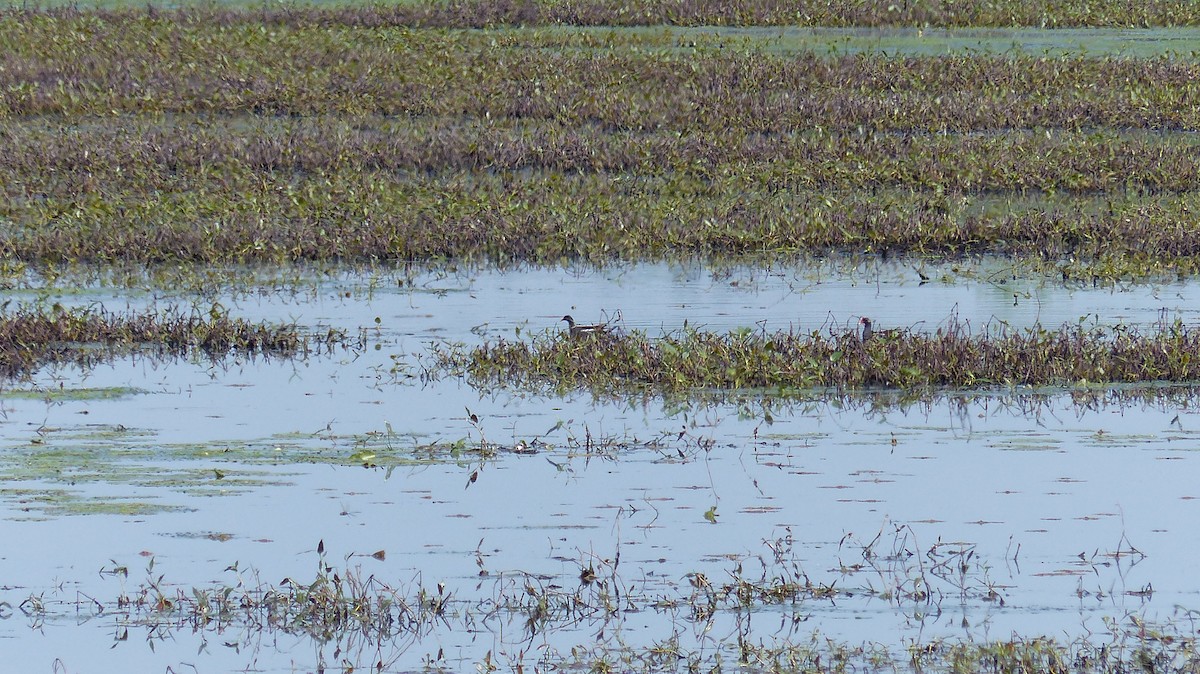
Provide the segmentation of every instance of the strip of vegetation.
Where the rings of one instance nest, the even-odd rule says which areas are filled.
[[[471,118],[482,121],[555,119],[574,125],[595,124],[616,130],[671,129],[688,133],[737,129],[773,132],[808,128],[917,132],[1054,128],[1197,128],[1200,115],[1195,105],[1199,64],[1186,58],[1098,58],[1081,55],[1055,57],[1020,53],[993,55],[964,52],[925,57],[802,52],[785,56],[766,52],[763,41],[746,40],[739,46],[719,37],[551,31],[451,32],[401,29],[361,29],[318,25],[269,29],[248,13],[229,25],[212,24],[203,16],[81,15],[62,18],[38,13],[0,12],[0,34],[6,35],[6,68],[0,72],[0,116],[59,115],[109,117],[115,114],[210,113],[294,116],[330,115]]]
[[[22,309],[0,315],[0,375],[11,377],[27,374],[46,364],[73,364],[85,367],[133,353],[175,358],[196,352],[216,361],[231,353],[267,356],[294,357],[307,355],[314,348],[347,345],[345,333],[332,330],[326,335],[304,336],[296,326],[255,323],[231,317],[217,309],[207,314],[180,311],[112,313],[100,308],[67,309],[57,305],[51,310]]]
[[[571,337],[549,333],[515,341],[502,338],[474,347],[435,345],[427,376],[461,375],[480,386],[510,386],[558,390],[585,388],[604,393],[646,389],[671,393],[696,388],[789,390],[938,387],[969,388],[1147,382],[1193,383],[1200,378],[1200,331],[1177,322],[1148,335],[1131,328],[1066,326],[1056,330],[1037,328],[1021,331],[1001,328],[986,334],[971,334],[967,325],[953,323],[932,335],[906,332],[874,336],[865,342],[856,334],[743,331],[719,334],[691,329],[654,339],[640,332]]]
[[[182,125],[173,133],[126,134],[110,127],[53,134],[14,124],[9,133],[19,148],[0,161],[10,197],[0,216],[9,218],[0,247],[9,258],[41,262],[99,262],[473,259],[554,263],[567,259],[658,258],[674,255],[789,256],[813,250],[955,254],[989,252],[1087,260],[1096,275],[1195,270],[1200,261],[1196,173],[1189,162],[1195,143],[1184,137],[1156,145],[1152,137],[1124,134],[935,138],[919,145],[899,137],[708,135],[679,146],[664,136],[587,137],[561,129],[444,132],[428,145],[413,137],[433,130],[398,132],[413,142],[394,145],[382,131],[352,131],[338,121],[238,123]],[[471,172],[464,163],[493,167]]]
[[[329,24],[359,26],[474,27],[513,25],[638,26],[652,25],[787,26],[906,26],[1041,27],[1106,26],[1128,27],[1200,25],[1200,9],[1185,0],[1148,0],[1137,4],[1115,0],[1072,0],[1047,4],[1029,0],[1007,0],[956,2],[933,0],[840,3],[823,0],[794,0],[784,3],[771,0],[578,0],[566,2],[560,0],[445,0],[437,2],[377,2],[370,7],[291,4],[256,7],[250,11],[259,19],[273,24],[292,25]],[[240,11],[205,6],[198,11],[217,19],[242,16]],[[75,11],[74,6],[54,11],[63,15]],[[106,11],[111,14],[129,13],[130,9]],[[167,11],[150,5],[151,13]]]
[[[951,192],[938,194],[901,190],[798,190],[780,192],[754,187],[736,176],[704,184],[685,177],[625,181],[598,176],[449,176],[416,184],[396,181],[394,174],[351,173],[230,188],[109,198],[99,193],[64,202],[31,204],[25,212],[43,223],[10,229],[0,248],[8,257],[39,263],[318,261],[401,259],[429,262],[447,259],[550,263],[581,259],[597,262],[691,256],[787,258],[814,252],[953,254],[996,253],[1026,255],[1070,267],[1070,256],[1087,263],[1086,273],[1104,276],[1194,271],[1200,264],[1199,192],[1175,197],[1059,197],[1018,202]]]
[[[913,134],[845,133],[821,127],[762,133],[743,129],[693,129],[682,139],[678,129],[654,129],[637,132],[557,119],[475,121],[437,117],[403,120],[381,115],[284,119],[246,115],[216,118],[185,114],[166,123],[149,116],[66,126],[48,126],[42,117],[24,118],[5,124],[0,135],[11,150],[0,156],[0,173],[13,204],[6,206],[14,220],[29,221],[21,206],[63,210],[86,195],[121,196],[225,187],[248,189],[267,181],[280,190],[304,177],[378,173],[380,183],[414,184],[462,174],[600,175],[616,179],[625,175],[764,190],[911,188],[983,195],[1114,192],[1120,194],[1193,192],[1200,189],[1194,160],[1200,145],[1193,133],[1111,129],[1038,131],[1010,130],[984,134]]]

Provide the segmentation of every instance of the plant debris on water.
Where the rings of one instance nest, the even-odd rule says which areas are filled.
[[[689,328],[654,339],[641,332],[591,334],[579,337],[549,332],[526,339],[498,338],[473,347],[435,343],[425,376],[463,375],[479,386],[500,385],[558,389],[587,388],[604,392],[646,388],[669,392],[693,388],[786,390],[938,387],[969,388],[1147,382],[1193,383],[1200,378],[1200,330],[1177,321],[1145,335],[1133,327],[1068,325],[1052,330],[1041,327],[1019,330],[1002,325],[972,333],[969,324],[952,321],[932,334],[900,330],[863,339],[859,332],[817,331],[805,333],[743,329],[723,334]]]

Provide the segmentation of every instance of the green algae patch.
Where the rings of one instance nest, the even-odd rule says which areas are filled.
[[[50,518],[68,515],[107,514],[140,515],[191,509],[191,500],[238,494],[265,487],[291,487],[302,466],[315,464],[349,468],[390,470],[447,463],[471,468],[506,453],[533,454],[549,446],[537,440],[508,446],[469,436],[455,441],[425,443],[387,431],[348,435],[291,433],[249,442],[161,443],[151,430],[99,424],[59,428],[42,426],[26,440],[0,449],[0,481],[9,487],[0,491],[0,499],[9,501],[20,518]]]
[[[192,509],[180,499],[235,494],[267,486],[291,485],[286,474],[241,466],[232,467],[208,465],[196,460],[202,450],[158,443],[155,432],[117,425],[85,425],[67,428],[41,427],[26,441],[0,449],[0,479],[8,488],[0,492],[0,498],[12,502],[14,513],[22,513],[32,518],[49,518],[68,515],[108,514],[143,515]]]
[[[153,438],[153,434],[146,431],[109,426],[91,426],[71,429],[41,428],[28,442],[9,446],[0,455],[0,473],[6,481],[33,481],[51,479],[72,484],[83,482],[132,483],[147,476],[144,464],[157,458],[157,451],[146,441]]]
[[[51,443],[32,450],[21,451],[7,450],[0,459],[0,477],[10,482],[52,480],[64,484],[83,487],[89,485],[122,485],[135,489],[153,488],[227,490],[282,483],[279,474],[194,466],[194,462],[171,464],[172,458],[157,448],[146,447],[138,448],[95,444],[87,446]]]
[[[186,512],[193,509],[188,507],[135,499],[109,498],[74,498],[61,501],[44,507],[43,511],[48,516],[75,516],[98,515],[142,516],[173,512]]]
[[[342,436],[329,435],[281,434],[264,443],[252,443],[228,448],[226,456],[235,456],[239,462],[276,465],[299,464],[324,464],[334,466],[392,469],[440,464],[472,465],[482,459],[492,459],[503,453],[531,453],[526,445],[505,446],[492,443],[488,440],[466,437],[447,442],[423,442],[418,439],[385,430]]]
[[[53,519],[66,516],[105,515],[132,516],[145,516],[173,512],[186,512],[192,508],[160,501],[156,498],[88,495],[79,490],[70,488],[58,488],[47,485],[39,488],[0,488],[0,499],[11,504],[8,519],[30,521]]]
[[[148,393],[148,391],[134,387],[125,387],[116,386],[95,388],[91,387],[67,388],[23,389],[10,389],[0,391],[0,400],[42,400],[55,403],[66,402],[85,402],[121,400]]]
[[[265,471],[223,467],[194,467],[190,468],[170,470],[161,475],[141,480],[136,483],[138,487],[156,490],[168,490],[172,492],[202,497],[221,496],[245,492],[262,487],[276,487],[293,485],[288,475]]]
[[[315,464],[350,467],[359,466],[392,468],[400,466],[413,466],[444,462],[419,452],[399,449],[389,442],[377,439],[372,434],[340,438],[335,443],[310,434],[289,433],[277,435],[265,440],[198,446],[189,446],[183,449],[196,458],[207,458],[222,462],[243,465],[280,466]]]

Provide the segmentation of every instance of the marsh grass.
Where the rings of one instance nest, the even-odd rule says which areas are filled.
[[[851,390],[881,388],[1006,388],[1018,386],[1076,386],[1101,383],[1195,382],[1200,376],[1200,331],[1176,322],[1144,334],[1135,328],[1066,325],[1054,330],[1037,327],[1021,331],[1003,326],[972,333],[968,324],[953,321],[932,334],[903,331],[863,342],[856,333],[738,331],[720,334],[690,328],[654,339],[641,332],[570,339],[548,332],[525,340],[495,339],[474,347],[433,344],[426,377],[465,375],[476,387],[509,386],[561,391],[582,388],[605,393],[644,389],[668,393],[705,388],[770,390],[783,395],[821,389]]]
[[[7,58],[0,86],[0,247],[7,260],[40,265],[321,261],[338,263],[479,261],[500,264],[659,259],[687,256],[773,260],[833,252],[943,256],[989,253],[1039,259],[1085,278],[1200,270],[1195,129],[1200,128],[1200,66],[1188,59],[957,53],[923,56],[802,52],[781,57],[751,39],[735,49],[722,37],[556,29],[472,31],[396,27],[393,12],[469,10],[473,5],[407,5],[390,8],[192,9],[176,11],[0,11]]]
[[[352,120],[377,114],[411,119],[474,120],[482,124],[557,119],[578,127],[593,123],[615,131],[775,131],[813,128],[915,132],[1114,127],[1160,129],[1194,128],[1199,113],[1189,103],[1196,89],[1196,61],[1166,55],[1152,58],[957,53],[923,57],[805,52],[784,56],[768,53],[754,40],[735,50],[716,38],[688,40],[686,50],[670,32],[635,35],[522,30],[490,32],[370,28],[318,23],[270,28],[254,12],[140,14],[0,12],[0,28],[8,39],[6,69],[0,72],[0,117],[59,115],[83,127],[102,126],[112,115],[149,116],[170,129],[169,114],[246,114],[287,119],[333,114]],[[292,67],[299,60],[312,65],[307,70]]]
[[[11,219],[0,245],[11,258],[51,264],[75,262],[132,263],[416,260],[426,263],[449,259],[547,263],[676,257],[777,258],[832,251],[958,255],[986,252],[1034,257],[1067,268],[1066,260],[1091,261],[1081,274],[1107,276],[1193,270],[1200,260],[1200,240],[1190,223],[1199,211],[1200,184],[1191,161],[1196,145],[1186,134],[1108,133],[1005,134],[996,137],[934,136],[915,144],[910,136],[854,136],[820,131],[788,134],[698,133],[682,144],[675,133],[611,133],[595,126],[573,129],[558,122],[488,126],[453,124],[441,129],[374,118],[358,124],[336,119],[223,121],[178,120],[170,132],[150,123],[140,127],[49,131],[28,123],[9,127],[15,149],[0,164],[15,190],[5,212]]]
[[[174,629],[210,630],[220,633],[231,626],[258,631],[307,635],[320,642],[349,638],[377,644],[408,634],[417,637],[427,633],[442,619],[453,598],[442,588],[435,592],[420,588],[410,595],[357,568],[341,569],[328,564],[321,554],[317,572],[312,579],[297,580],[286,578],[276,585],[257,582],[249,578],[232,585],[208,589],[194,588],[188,592],[168,584],[162,575],[153,576],[154,560],[149,562],[146,580],[131,591],[122,592],[110,606],[95,602],[83,608],[109,610],[124,616],[124,625],[150,627],[153,633],[166,636]],[[102,575],[126,578],[130,572],[127,567],[115,565],[101,570]],[[242,576],[235,564],[225,570]],[[383,559],[385,552],[375,552],[378,558]]]
[[[72,364],[85,367],[126,355],[138,354],[156,357],[179,357],[195,353],[216,361],[232,354],[289,358],[306,355],[315,350],[349,345],[347,338],[341,331],[331,330],[326,335],[305,335],[296,326],[255,323],[232,317],[215,307],[206,314],[177,310],[113,313],[101,308],[66,308],[56,305],[48,310],[24,308],[0,314],[0,374],[9,377],[24,375],[45,364]]]

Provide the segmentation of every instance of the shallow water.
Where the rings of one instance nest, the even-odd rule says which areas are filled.
[[[836,54],[883,53],[892,55],[933,56],[947,54],[1041,55],[1055,57],[1070,56],[1148,58],[1165,55],[1191,59],[1200,47],[1200,30],[1193,28],[964,28],[896,27],[874,28],[778,27],[655,27],[629,30],[660,36],[666,31],[683,39],[690,37],[722,40],[721,44],[757,44],[786,53],[805,51]],[[590,30],[601,33],[611,33],[612,28]]]
[[[896,408],[886,394],[844,400],[773,402],[768,423],[759,402],[598,402],[583,393],[561,398],[510,391],[477,391],[458,381],[419,383],[420,355],[431,340],[471,341],[523,331],[557,330],[564,312],[585,320],[617,316],[622,327],[656,333],[681,327],[845,330],[865,313],[881,324],[933,331],[953,314],[975,327],[1078,321],[1152,326],[1162,319],[1195,321],[1200,295],[1194,283],[1095,288],[1014,277],[1002,263],[982,262],[922,271],[933,280],[924,285],[911,265],[822,266],[756,271],[653,264],[596,271],[542,270],[419,275],[403,287],[385,273],[345,272],[298,292],[237,293],[216,298],[236,315],[367,332],[367,348],[308,360],[155,363],[138,358],[83,372],[49,369],[37,374],[34,390],[110,389],[113,396],[4,395],[0,429],[0,526],[5,535],[0,640],[11,661],[45,669],[58,659],[70,671],[135,662],[140,668],[293,671],[346,662],[404,672],[436,659],[454,671],[476,666],[490,654],[511,666],[565,660],[572,645],[643,648],[679,633],[682,645],[713,656],[745,634],[753,641],[805,643],[813,632],[852,643],[877,642],[893,648],[937,638],[972,639],[1045,634],[1073,639],[1131,615],[1164,620],[1199,603],[1189,563],[1199,550],[1187,526],[1200,495],[1193,479],[1200,417],[1181,402],[1077,404],[1063,392],[950,394]],[[219,630],[164,624],[116,610],[115,599],[152,581],[186,597],[193,587],[313,581],[320,542],[327,562],[410,593],[442,583],[454,596],[451,618],[422,635],[403,633],[379,643],[346,635],[331,643],[234,624]],[[735,578],[759,581],[800,573],[839,590],[837,597],[758,605],[746,614],[721,609],[709,624],[688,612],[698,572],[717,588]],[[525,594],[529,582],[565,595],[620,588],[630,611],[557,622],[530,636],[521,613],[472,622],[490,601]],[[64,303],[101,301],[110,309],[191,301],[187,294],[97,289],[53,298]],[[27,616],[18,606],[34,594],[48,610]],[[919,581],[930,593],[925,599],[903,599]],[[583,586],[579,572],[594,567],[601,581]],[[355,465],[366,450],[378,468]],[[128,578],[101,571],[127,566]]]

